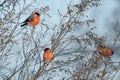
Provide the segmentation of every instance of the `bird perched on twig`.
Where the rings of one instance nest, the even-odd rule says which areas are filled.
[[[98,52],[102,55],[107,57],[113,55],[113,54],[115,52],[110,49],[106,47],[100,46],[98,48]]]
[[[54,59],[54,55],[50,49],[49,48],[45,48],[44,51],[43,58],[45,63],[47,63],[53,60]]]
[[[30,26],[35,27],[38,23],[39,25],[40,19],[40,14],[36,12],[30,16],[24,21],[21,23],[24,23],[20,26],[22,27],[29,24]]]

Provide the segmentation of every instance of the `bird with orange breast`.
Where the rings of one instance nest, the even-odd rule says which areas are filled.
[[[39,25],[40,19],[40,14],[37,12],[36,12],[30,16],[24,21],[22,23],[21,27],[26,26],[24,25],[29,25],[33,27],[35,27],[38,23]]]
[[[49,63],[50,62],[54,59],[54,55],[50,49],[49,48],[45,48],[44,51],[43,58],[45,63]]]
[[[112,54],[115,52],[110,49],[106,47],[100,46],[98,48],[98,52],[102,55],[106,57],[114,55]]]

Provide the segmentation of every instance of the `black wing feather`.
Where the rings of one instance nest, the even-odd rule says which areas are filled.
[[[32,14],[32,15],[28,17],[25,21],[21,22],[23,23],[21,26],[21,27],[27,25],[28,23],[29,22],[33,20],[34,18],[34,14]]]

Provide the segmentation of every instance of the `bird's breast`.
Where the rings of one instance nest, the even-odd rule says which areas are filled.
[[[35,16],[35,18],[31,21],[29,23],[32,27],[37,26],[35,25],[39,24],[40,20],[40,17],[39,16]]]

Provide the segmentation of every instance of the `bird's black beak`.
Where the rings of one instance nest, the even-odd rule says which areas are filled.
[[[114,51],[112,51],[112,56],[114,53]]]

